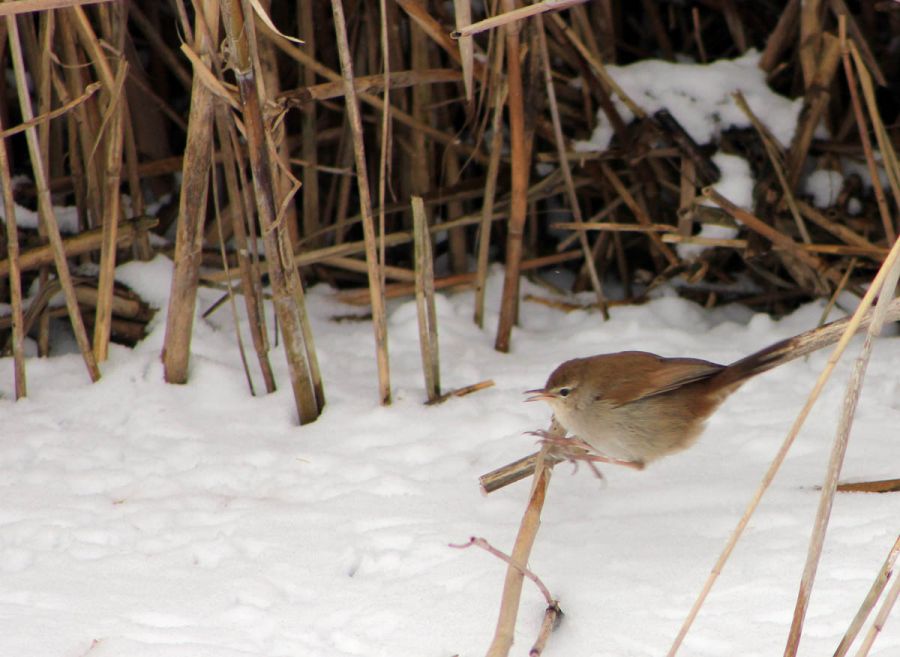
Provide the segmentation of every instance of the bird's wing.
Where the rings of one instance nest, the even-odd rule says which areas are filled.
[[[724,366],[700,359],[684,358],[666,358],[643,352],[627,352],[628,359],[625,363],[621,377],[603,397],[617,406],[672,391],[685,385],[709,378],[722,370]]]

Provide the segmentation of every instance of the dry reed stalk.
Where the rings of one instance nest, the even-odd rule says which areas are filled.
[[[696,196],[696,184],[695,182],[696,170],[694,162],[689,157],[683,156],[680,160],[680,175],[679,208],[677,213],[678,221],[678,230],[679,234],[685,237],[690,237],[694,223],[693,208]]]
[[[626,204],[640,223],[646,226],[654,225],[644,209],[612,169],[605,163],[601,163],[600,167],[603,174]],[[681,262],[673,251],[663,243],[659,236],[652,232],[648,233],[651,242],[659,253],[663,255],[670,265],[676,266]]]
[[[62,287],[70,320],[76,340],[92,381],[97,381],[100,377],[100,372],[92,351],[75,295],[71,277],[47,184],[45,164],[41,158],[41,148],[35,128],[31,127],[25,131],[35,181],[38,191],[38,213],[47,233],[53,253],[58,278]],[[9,39],[10,53],[12,57],[20,106],[24,120],[31,120],[34,116],[26,79],[20,39],[15,17],[7,16],[6,21]]]
[[[896,241],[893,246],[890,253],[869,287],[852,317],[838,324],[843,330],[842,335],[834,347],[826,365],[817,380],[807,399],[739,521],[728,540],[691,608],[666,656],[674,657],[677,652],[723,568],[766,491],[786,458],[788,452],[817,399],[852,338],[867,320],[871,321],[872,314],[867,312],[881,289],[890,269],[900,256],[900,241]],[[889,309],[891,319],[896,319],[900,310],[900,301],[896,300],[886,305]]]
[[[162,356],[165,378],[168,383],[186,383],[188,378],[188,366],[201,258],[203,227],[206,216],[212,149],[215,97],[200,75],[199,70],[195,70],[189,114],[188,130],[184,153],[173,271]],[[200,56],[195,66],[209,66],[214,54],[219,26],[218,14],[219,6],[218,0],[204,0],[196,4],[196,39],[191,47]]]
[[[5,2],[0,5],[0,17],[5,16],[14,16],[19,14],[39,12],[79,5],[86,5],[109,2],[114,0],[18,0],[14,2]]]
[[[562,128],[556,95],[552,77],[552,71],[547,47],[545,30],[542,17],[538,13],[535,26],[544,75],[544,79],[559,158],[560,167],[562,171],[571,211],[577,225],[581,225],[584,221],[574,184],[570,166],[566,154],[567,150]],[[578,231],[578,239],[585,256],[585,264],[596,296],[598,306],[604,319],[608,320],[609,316],[601,281],[597,272],[596,263],[585,231]]]
[[[335,256],[319,261],[324,265],[359,273],[368,273],[367,262],[355,258],[339,256]],[[414,283],[416,279],[416,274],[414,270],[401,267],[386,265],[382,269],[385,278]]]
[[[513,325],[517,321],[520,266],[523,251],[522,242],[527,212],[527,195],[531,158],[531,144],[527,141],[525,121],[525,102],[521,66],[520,38],[521,22],[504,25],[508,92],[507,99],[511,165],[511,198],[507,230],[505,274],[495,345],[495,349],[501,352],[509,352]],[[516,8],[516,0],[500,0],[503,11],[511,11]]]
[[[461,397],[496,385],[493,380],[489,379],[480,382],[459,388],[443,393],[434,399],[426,402],[426,405],[436,405],[444,402],[453,397]]]
[[[814,82],[822,50],[824,7],[824,0],[805,0],[801,5],[799,16],[799,38],[798,55],[805,89],[808,92],[814,88]]]
[[[762,123],[749,106],[742,92],[738,90],[732,95],[737,105],[750,121],[759,136],[772,168],[781,185],[784,196],[804,243],[809,244],[812,240],[799,209],[793,190],[786,177],[779,147],[775,139]]]
[[[424,2],[420,0],[396,0],[396,4],[402,8],[417,26],[455,62],[460,64],[461,58],[458,42],[451,38],[441,23],[432,17],[428,12]],[[477,60],[473,60],[473,69],[476,74],[480,74],[481,65]]]
[[[572,29],[558,14],[551,14],[552,22],[556,25],[575,48],[592,70],[609,90],[617,95],[628,108],[636,118],[646,118],[646,112],[633,100],[625,92],[607,72],[602,62],[594,56]],[[621,125],[621,119],[616,112],[614,116],[608,116],[615,127],[617,123]],[[605,107],[605,111],[609,111],[609,108]]]
[[[19,265],[19,246],[15,204],[6,144],[4,139],[0,137],[0,185],[2,191],[6,232],[6,246],[8,266],[12,327],[12,351],[14,359],[14,375],[15,395],[17,400],[27,396],[26,373],[25,366],[23,301],[21,279],[21,271]]]
[[[702,35],[702,32],[698,7],[692,7],[692,22],[694,34],[694,38],[697,48],[700,63],[704,64],[708,63],[708,59]]]
[[[894,565],[900,553],[900,536],[899,534],[862,603],[835,651],[833,657],[843,657],[848,653],[849,649],[878,600],[891,577],[894,573]]]
[[[495,634],[487,653],[487,657],[507,657],[513,642],[515,623],[519,607],[524,576],[522,568],[517,565],[527,566],[529,557],[540,526],[540,516],[552,473],[552,466],[545,461],[551,447],[545,443],[538,454],[535,464],[535,475],[528,504],[522,519],[513,549],[510,554],[511,562],[507,570]],[[549,436],[564,437],[565,431],[554,419],[548,430]]]
[[[477,270],[477,280],[475,298],[474,320],[477,326],[483,329],[484,319],[484,307],[487,282],[492,224],[503,140],[502,119],[507,93],[507,85],[503,83],[495,93],[491,130],[490,160],[487,172],[482,207],[482,212],[478,235]],[[493,64],[498,72],[502,67],[504,48],[497,48]]]
[[[649,224],[634,224],[610,222],[586,221],[581,222],[555,222],[550,225],[553,229],[573,230],[582,233],[593,230],[600,231],[632,232],[643,233],[673,233],[679,230],[679,227],[674,225],[653,223]]]
[[[290,152],[286,137],[284,120],[270,121],[270,132],[275,151],[274,155],[278,162],[274,181],[277,198],[283,198],[291,187],[290,166]],[[264,40],[258,44],[259,74],[259,82],[263,98],[274,98],[279,96],[282,91],[275,45],[270,40]],[[292,202],[285,205],[283,221],[288,229],[292,244],[295,248],[300,238],[297,209],[296,205]],[[269,14],[271,7],[271,0],[253,0],[258,3],[257,9]]]
[[[843,406],[821,492],[820,499],[796,602],[793,618],[784,653],[785,657],[795,657],[798,649],[809,600],[820,560],[837,485],[849,440],[849,435],[858,402],[862,384],[870,357],[874,338],[880,331],[884,323],[889,299],[895,298],[900,271],[900,258],[895,257],[882,284],[877,291],[882,302],[877,304],[860,353],[856,360],[848,383]]]
[[[764,50],[759,60],[758,67],[770,74],[781,61],[784,50],[795,41],[795,35],[801,0],[789,0],[783,10],[775,27],[769,36]]]
[[[454,6],[455,22],[457,30],[451,34],[451,38],[457,38],[460,55],[460,61],[463,72],[463,78],[466,102],[471,104],[474,99],[474,44],[472,36],[463,36],[460,31],[468,28],[471,24],[471,0],[454,0]]]
[[[107,100],[104,115],[106,133],[103,140],[105,144],[105,175],[103,179],[103,236],[101,247],[98,282],[98,303],[95,310],[93,344],[96,361],[103,363],[108,357],[112,317],[112,303],[116,261],[117,231],[121,213],[120,203],[121,199],[120,185],[123,154],[125,95],[124,87],[128,66],[123,54],[125,33],[126,8],[120,5],[112,5],[102,9],[113,9],[109,20],[114,24],[108,38],[120,54],[113,87],[106,89]]]
[[[875,640],[885,625],[893,607],[900,596],[900,577],[896,578],[871,626],[859,649],[856,654],[856,657],[866,657],[868,654]]]
[[[302,157],[308,164],[302,175],[303,212],[302,223],[304,236],[314,235],[321,227],[318,168],[317,125],[317,103],[309,102],[302,106],[301,147]],[[316,34],[313,10],[314,0],[305,0],[298,4],[298,34],[305,43],[306,50],[314,56],[316,52]],[[301,79],[305,88],[309,88],[315,85],[316,77],[311,67],[303,65]]]
[[[842,19],[840,27],[840,35],[843,66],[850,94],[851,103],[856,121],[859,136],[863,149],[869,174],[872,181],[873,191],[879,211],[885,233],[889,241],[893,242],[896,236],[885,194],[881,185],[866,122],[858,92],[856,76],[851,63],[848,44],[846,37],[846,24]]]
[[[246,380],[251,396],[257,396],[247,357],[243,339],[241,335],[239,317],[232,284],[230,278],[226,283],[226,293],[224,297],[228,302],[235,328],[235,333],[239,354]],[[222,211],[220,200],[221,194],[219,187],[219,172],[213,169],[211,177],[214,223],[217,230],[219,249],[223,268],[227,273],[230,268],[223,228]],[[235,210],[235,203],[231,203],[227,209],[232,218],[231,226],[234,222]],[[209,316],[210,310],[201,315],[205,319]],[[225,168],[233,171],[232,167]]]
[[[421,353],[427,399],[431,403],[441,395],[440,382],[438,331],[434,294],[434,277],[431,238],[427,228],[425,209],[422,197],[412,196],[411,202],[415,243],[414,253],[415,265],[415,291]]]
[[[219,146],[223,155],[223,173],[229,201],[228,208],[232,232],[237,252],[239,273],[252,342],[257,357],[267,393],[272,393],[277,389],[268,354],[269,349],[258,273],[249,256],[249,247],[244,217],[249,216],[235,167],[236,158],[233,144],[237,141],[236,131],[224,103],[216,103],[216,125],[219,141]]]
[[[815,59],[815,74],[808,86],[803,105],[797,119],[797,127],[786,157],[785,166],[787,180],[791,189],[795,189],[799,181],[815,131],[818,126],[830,99],[829,87],[836,73],[840,58],[840,43],[838,38],[825,32],[821,37],[823,41],[821,52]],[[803,3],[804,16],[809,5],[817,2]]]
[[[166,44],[157,28],[144,12],[139,3],[131,3],[129,7],[129,20],[135,24],[153,48],[153,53],[164,61],[168,70],[182,86],[185,91],[190,91],[192,87],[192,74],[186,69],[182,60],[176,56],[175,52]]]
[[[844,0],[826,0],[834,16],[838,18],[839,23],[843,21],[849,34],[857,48],[862,62],[874,78],[878,85],[884,87],[888,84],[876,57],[872,53],[864,34],[851,13]]]
[[[102,236],[102,228],[85,231],[62,240],[63,249],[66,259],[94,252],[100,247]],[[20,251],[17,262],[17,266],[20,271],[27,271],[54,263],[54,246],[47,244]],[[119,249],[130,246],[138,233],[152,228],[158,224],[158,219],[147,217],[138,219],[121,221],[117,231]],[[11,260],[0,260],[0,278],[11,274]]]
[[[852,246],[857,246],[866,249],[877,249],[885,247],[879,247],[858,233],[843,224],[838,223],[830,219],[822,212],[810,204],[798,199],[797,202],[797,207],[804,217],[818,226],[829,232],[837,238]]]
[[[488,158],[478,151],[467,144],[460,142],[458,136],[438,129],[429,124],[418,121],[408,113],[394,105],[391,109],[391,118],[415,131],[419,131],[438,142],[447,145],[454,145],[475,161],[487,165]],[[262,24],[257,24],[261,34],[272,40],[280,50],[298,62],[313,69],[316,73],[334,82],[343,82],[342,76],[294,46]],[[384,102],[375,95],[365,92],[361,92],[355,95],[361,101],[381,112],[384,111]]]
[[[16,126],[0,131],[0,139],[4,139],[23,132],[28,128],[34,126],[38,126],[67,114],[70,110],[74,109],[92,97],[103,86],[98,82],[94,82],[85,87],[84,92],[76,98],[65,102],[57,108],[38,115],[30,121],[22,123]],[[54,181],[51,180],[51,189]]]
[[[801,245],[745,210],[737,206],[712,188],[707,186],[702,192],[705,197],[711,200],[733,217],[751,230],[767,239],[794,257],[804,265],[836,284],[840,282],[841,274],[817,257],[804,250]]]
[[[535,16],[551,11],[560,11],[581,3],[587,2],[587,0],[540,0],[533,4],[513,9],[505,9],[503,13],[495,15],[464,27],[459,27],[450,34],[451,38],[461,40],[482,32]]]
[[[242,0],[227,0],[221,7],[223,22],[230,46],[229,57],[239,88],[257,211],[263,235],[278,324],[284,334],[284,345],[299,422],[304,425],[317,419],[324,404],[323,392],[303,306],[302,282],[294,264],[289,233],[284,221],[283,204],[290,202],[290,196],[283,198],[280,205],[276,199],[276,174],[273,146],[262,112],[258,74],[259,64],[255,43],[251,9]]]
[[[900,168],[891,137],[887,132],[880,115],[874,88],[870,74],[866,69],[855,43],[850,42],[849,47],[854,60],[869,114],[882,158],[885,171],[897,207],[900,207]],[[880,179],[876,178],[872,180],[872,185],[880,185]],[[900,213],[896,219],[898,231],[900,229]]]
[[[362,123],[357,96],[353,84],[353,68],[347,35],[342,0],[331,0],[338,51],[345,84],[345,104],[354,144],[354,155],[357,173],[357,180],[367,260],[370,293],[378,370],[379,399],[382,404],[390,404],[391,398],[386,317],[382,279],[380,268],[382,264],[378,258],[364,143]]]
[[[522,260],[521,270],[525,271],[577,260],[584,255],[578,250],[529,259]],[[474,286],[476,279],[476,272],[468,272],[461,274],[455,274],[435,279],[435,289],[469,289]],[[357,289],[343,290],[334,295],[342,302],[355,305],[367,305],[368,295],[368,289]],[[414,285],[403,283],[385,285],[385,292],[386,298],[394,298],[412,295],[415,291]]]
[[[826,244],[798,244],[797,248],[806,253],[819,253],[846,256],[866,256],[880,263],[884,256],[888,253],[888,249],[876,246],[866,247]],[[660,237],[664,243],[679,243],[739,249],[748,249],[751,243],[745,239],[710,238],[699,236],[691,236],[687,237],[677,234],[667,232]],[[842,282],[846,285],[843,276],[839,279],[835,279],[838,285]],[[779,251],[779,246],[774,248]]]

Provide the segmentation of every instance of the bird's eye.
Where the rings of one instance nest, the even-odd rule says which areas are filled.
[[[566,397],[570,394],[571,390],[569,387],[564,387],[559,389],[559,395],[562,397]]]

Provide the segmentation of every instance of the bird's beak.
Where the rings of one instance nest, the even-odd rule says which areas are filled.
[[[556,395],[543,389],[534,389],[525,391],[524,394],[531,395],[524,401],[528,402],[539,401],[549,401],[555,399]]]

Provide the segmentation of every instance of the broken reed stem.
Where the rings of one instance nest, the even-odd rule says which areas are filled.
[[[900,551],[900,534],[898,536],[871,586],[859,609],[834,653],[833,657],[845,657],[868,616],[876,604],[889,580],[894,574],[894,566]]]
[[[541,625],[538,636],[529,652],[529,657],[538,657],[542,654],[551,633],[557,627],[562,616],[562,611],[558,604],[554,602],[547,607]]]
[[[535,26],[542,65],[546,90],[553,127],[554,135],[559,156],[559,164],[562,171],[571,211],[576,224],[583,224],[583,218],[579,201],[575,188],[569,162],[566,154],[567,150],[562,128],[555,90],[552,77],[552,72],[542,17],[538,14],[536,18]],[[609,314],[601,283],[596,266],[596,262],[585,231],[578,231],[578,240],[583,251],[585,262],[601,313],[605,321],[609,319]]]
[[[24,342],[25,333],[24,328],[23,301],[21,279],[21,271],[19,267],[19,246],[15,204],[8,157],[5,140],[0,136],[0,184],[2,191],[4,210],[4,220],[6,231],[6,241],[7,259],[9,263],[9,286],[12,326],[12,351],[14,359],[14,375],[15,395],[17,400],[27,396]],[[2,117],[0,117],[0,129],[2,129]]]
[[[539,453],[536,462],[535,474],[528,505],[523,516],[511,555],[511,564],[508,566],[494,638],[487,652],[487,657],[507,657],[513,642],[515,624],[519,607],[524,576],[521,570],[512,564],[527,564],[540,524],[540,516],[552,473],[551,467],[544,460],[551,447],[545,443]],[[549,435],[563,437],[565,431],[554,418],[548,430]]]
[[[444,402],[453,397],[460,397],[494,386],[495,382],[490,379],[452,390],[442,394],[433,400],[427,401],[425,405],[436,405]]]
[[[282,215],[276,211],[280,205],[275,199],[277,171],[273,162],[274,150],[262,111],[259,82],[256,73],[259,63],[253,40],[253,23],[246,20],[245,5],[241,0],[228,0],[221,5],[223,22],[228,36],[230,61],[240,92],[256,207],[263,236],[278,323],[284,335],[284,345],[299,422],[304,425],[317,419],[324,404],[324,396],[318,383],[317,370],[304,322],[302,282],[294,264],[289,232]]]
[[[52,249],[58,277],[64,294],[69,317],[78,346],[92,381],[97,381],[101,377],[85,328],[78,304],[64,250],[61,236],[54,212],[47,182],[46,162],[41,158],[41,148],[35,126],[26,129],[26,138],[38,195],[38,211],[41,223],[46,230]],[[6,21],[19,101],[23,119],[28,121],[34,118],[27,82],[25,78],[26,74],[17,24],[14,16],[7,16]]]
[[[895,262],[900,256],[900,241],[896,241],[884,264],[876,275],[862,299],[856,311],[847,322],[842,336],[834,347],[825,367],[819,376],[813,388],[739,521],[728,540],[683,623],[666,656],[674,657],[693,623],[708,595],[765,493],[784,461],[790,448],[829,378],[852,338],[860,328],[871,306]]]
[[[439,352],[437,334],[437,323],[434,294],[434,275],[430,233],[427,232],[425,208],[421,197],[413,196],[411,200],[413,223],[415,239],[414,246],[415,270],[415,290],[420,346],[426,393],[429,402],[434,402],[440,395]]]
[[[524,91],[521,67],[520,35],[521,22],[514,22],[504,26],[508,92],[507,99],[511,165],[511,196],[509,217],[507,223],[506,266],[495,345],[496,351],[509,352],[513,325],[517,320],[520,267],[522,257],[524,229],[527,213],[527,194],[530,170],[531,148],[526,136],[525,123]],[[516,5],[515,0],[501,0],[501,7],[504,12],[512,11]]]
[[[858,402],[862,383],[870,357],[874,338],[881,330],[889,302],[896,294],[897,282],[900,277],[900,259],[895,258],[884,281],[877,291],[882,302],[876,305],[861,351],[855,362],[847,387],[842,411],[820,495],[820,499],[813,530],[810,540],[807,558],[800,584],[792,622],[784,653],[785,657],[795,657],[798,649],[806,613],[824,542],[834,498],[849,439],[849,435]]]
[[[391,396],[384,289],[380,268],[382,264],[378,258],[363,133],[362,121],[356,92],[354,86],[353,62],[347,35],[342,0],[331,0],[337,44],[345,88],[345,106],[353,140],[354,152],[366,255],[378,370],[379,400],[384,405],[390,404]]]

